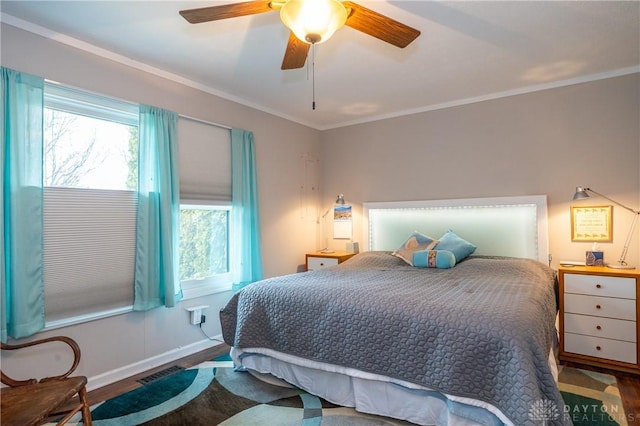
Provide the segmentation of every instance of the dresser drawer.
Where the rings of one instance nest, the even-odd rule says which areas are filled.
[[[564,351],[584,355],[634,364],[637,362],[636,343],[613,340],[596,337],[575,334],[564,332]]]
[[[564,312],[603,317],[635,321],[636,319],[636,300],[602,297],[590,296],[578,294],[564,294]]]
[[[636,299],[636,283],[634,278],[590,275],[568,274],[564,274],[564,293],[571,293],[622,298],[632,299]]]
[[[312,270],[316,270],[321,269],[325,267],[337,265],[340,261],[336,258],[314,257],[310,256],[307,259],[307,270],[311,271]]]
[[[636,342],[637,338],[636,333],[636,321],[631,321],[590,316],[565,313],[564,318],[564,332],[591,336],[632,342]]]

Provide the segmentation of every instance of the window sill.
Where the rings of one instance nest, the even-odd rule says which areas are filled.
[[[132,305],[105,311],[75,316],[58,320],[48,321],[45,324],[45,328],[41,331],[47,331],[59,329],[75,325],[129,313],[134,312]],[[181,301],[193,299],[220,293],[229,292],[234,290],[231,283],[203,284],[189,284],[182,289],[183,296]]]
[[[219,283],[221,284],[210,285],[212,284],[200,285],[193,285],[183,286],[182,291],[182,297],[181,301],[188,300],[205,296],[232,291],[232,283]]]
[[[80,315],[68,318],[45,322],[45,328],[41,331],[48,331],[58,329],[101,319],[133,312],[133,306],[131,305],[105,311]]]

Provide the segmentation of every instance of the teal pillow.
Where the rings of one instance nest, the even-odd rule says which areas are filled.
[[[429,268],[448,269],[454,267],[456,263],[455,255],[451,251],[443,250],[421,250],[413,253],[413,266],[423,268]]]
[[[454,233],[452,230],[448,230],[440,239],[436,246],[433,248],[436,250],[445,250],[453,252],[457,264],[473,253],[477,247],[473,244],[463,239]]]
[[[429,236],[423,234],[419,232],[415,231],[403,242],[403,244],[391,254],[405,261],[409,265],[413,266],[413,252],[421,250],[432,250],[438,241]]]

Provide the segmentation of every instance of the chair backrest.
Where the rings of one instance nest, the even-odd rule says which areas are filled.
[[[26,385],[35,383],[39,381],[45,381],[65,378],[75,371],[80,362],[81,354],[79,345],[71,338],[64,336],[55,336],[46,338],[19,344],[8,344],[0,342],[0,350],[16,350],[24,348],[58,341],[67,344],[73,352],[74,358],[72,365],[65,373],[57,376],[46,377],[39,380],[34,378],[25,380],[16,380],[8,376],[0,370],[0,378],[2,383],[12,387]]]
[[[73,352],[74,358],[71,366],[64,374],[38,379],[16,380],[8,376],[0,370],[1,382],[9,386],[1,389],[0,408],[2,412],[2,425],[13,425],[40,424],[53,418],[59,419],[58,426],[67,423],[76,413],[81,412],[84,426],[92,426],[91,414],[86,391],[87,378],[83,376],[68,377],[75,371],[79,363],[81,354],[78,344],[71,338],[64,336],[55,336],[20,344],[12,344],[0,343],[0,350],[16,350],[28,347],[54,342],[61,342],[67,344]],[[65,407],[61,412],[59,407]],[[76,402],[72,401],[77,397]]]

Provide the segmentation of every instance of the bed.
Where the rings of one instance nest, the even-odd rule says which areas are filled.
[[[564,424],[563,402],[557,387],[554,352],[556,333],[555,273],[547,265],[546,197],[540,196],[392,203],[365,203],[363,219],[368,250],[335,267],[267,279],[250,285],[234,295],[220,314],[224,340],[232,347],[232,356],[238,368],[274,376],[336,404],[353,407],[362,412],[386,416],[421,424],[490,425],[511,424],[515,425]],[[393,253],[419,230],[419,235],[439,237],[452,230],[461,240],[477,247],[466,257],[440,267],[415,267]],[[425,254],[421,245],[413,253]],[[438,250],[435,244],[427,252]]]

